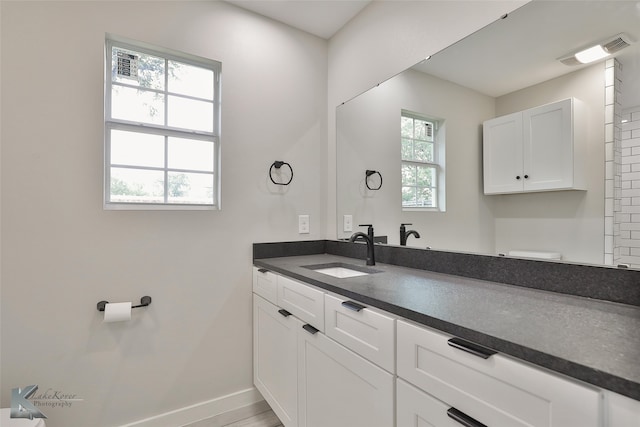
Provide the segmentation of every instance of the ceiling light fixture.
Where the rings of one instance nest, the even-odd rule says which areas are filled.
[[[560,58],[557,59],[566,65],[575,65],[591,63],[609,56],[628,46],[632,43],[631,38],[627,35],[622,33],[607,39],[597,44]]]

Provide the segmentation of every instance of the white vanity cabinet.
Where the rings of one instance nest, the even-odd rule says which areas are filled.
[[[299,427],[389,427],[394,425],[394,376],[319,332],[313,334],[302,332],[299,344]]]
[[[562,190],[584,190],[584,141],[582,117],[582,103],[576,99],[570,98],[486,121],[483,125],[483,169],[485,194],[497,194]]]
[[[279,307],[254,294],[253,311],[253,329],[254,383],[280,420],[287,426],[298,426],[297,358],[298,332],[304,324],[298,319]]]
[[[470,420],[471,425],[522,427],[601,427],[602,397],[600,390],[569,380],[507,357],[431,329],[402,321],[397,321],[397,373],[399,378],[418,387],[418,391],[408,388],[398,380],[398,427],[406,425],[402,420],[432,417],[435,421],[443,416],[448,418],[455,417]],[[415,401],[423,401],[425,406],[438,407],[439,414],[418,413],[424,409]],[[407,401],[403,403],[403,395],[408,396]]]
[[[389,427],[394,425],[394,375],[378,366],[359,354],[325,335],[325,298],[345,309],[339,300],[309,285],[254,267],[254,312],[254,384],[286,427]],[[395,337],[394,319],[365,308],[358,315],[360,322],[347,317],[331,324],[352,333],[352,340],[378,343],[384,359],[394,368],[393,360]],[[337,319],[333,305],[330,306],[331,319]],[[373,331],[367,325],[372,319],[374,323]],[[376,358],[375,352],[364,355]]]

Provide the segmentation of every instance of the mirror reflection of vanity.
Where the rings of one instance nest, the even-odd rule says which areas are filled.
[[[632,118],[640,119],[640,6],[640,1],[578,1],[558,2],[534,1],[466,38],[338,107],[337,112],[337,238],[345,238],[359,229],[358,224],[374,224],[376,236],[387,236],[388,244],[400,244],[400,224],[409,223],[406,230],[416,230],[421,237],[408,236],[407,246],[489,254],[506,254],[512,251],[559,252],[565,261],[593,264],[633,264],[635,255],[640,262],[640,249],[632,249],[629,238],[640,237],[640,195],[634,201],[632,191],[633,166],[631,137],[640,137],[640,129],[632,133]],[[579,160],[585,171],[585,190],[526,192],[515,194],[485,195],[483,184],[483,121],[558,101],[573,97],[586,107],[576,124],[585,135],[573,141],[584,155]],[[622,33],[631,44],[605,59],[589,64],[566,65],[558,60]],[[368,186],[366,171],[376,171],[382,179]],[[344,230],[344,215],[352,216],[353,231]],[[421,125],[419,132],[409,135],[406,127]],[[433,168],[419,170],[422,160]],[[639,220],[637,225],[620,224],[633,219]]]

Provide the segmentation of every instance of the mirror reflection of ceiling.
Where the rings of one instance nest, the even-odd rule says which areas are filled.
[[[622,33],[631,37],[633,44],[614,54],[623,65],[623,78],[625,95],[622,100],[623,108],[640,105],[640,49],[640,1],[533,1],[511,13],[507,18],[493,24],[490,31],[479,31],[417,65],[413,68],[472,89],[489,96],[496,97],[572,72],[589,65],[566,66],[557,59]]]

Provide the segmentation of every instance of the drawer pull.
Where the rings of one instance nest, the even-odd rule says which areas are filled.
[[[279,311],[278,309],[278,313],[285,317],[287,317],[291,315],[291,313],[284,309],[280,309]]]
[[[317,333],[319,330],[314,327],[313,326],[309,324],[306,324],[301,327],[304,329],[308,332],[312,334],[312,335]]]
[[[466,427],[487,427],[485,424],[481,423],[473,418],[453,407],[447,410],[448,417],[449,417]]]
[[[358,312],[367,307],[352,301],[345,301],[341,303],[342,306],[348,309]]]
[[[448,345],[455,348],[469,353],[482,358],[486,359],[498,352],[481,346],[459,338],[452,338],[447,341]]]
[[[264,268],[259,268],[257,271],[261,273],[267,273],[270,271]]]

